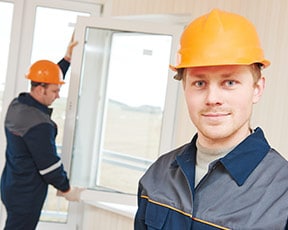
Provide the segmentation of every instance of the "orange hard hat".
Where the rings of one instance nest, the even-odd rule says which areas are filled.
[[[41,83],[54,84],[64,84],[62,71],[58,65],[48,60],[39,60],[32,64],[27,74],[26,73],[26,78],[31,80],[32,81]]]
[[[265,59],[256,30],[253,24],[242,16],[236,14],[214,9],[208,14],[201,16],[190,23],[185,29],[182,34],[180,42],[180,48],[177,54],[177,64],[174,66],[170,65],[170,68],[175,71],[181,68],[204,66],[231,65],[248,65],[254,63],[260,63],[264,68],[270,65],[269,61]]]

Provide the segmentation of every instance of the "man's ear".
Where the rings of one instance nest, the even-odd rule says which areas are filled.
[[[262,75],[261,78],[256,82],[254,87],[253,102],[254,104],[258,102],[260,99],[264,91],[265,87],[265,79]]]
[[[36,98],[38,99],[43,95],[45,88],[40,85],[37,86],[32,88],[34,89],[31,90],[31,94]]]
[[[35,89],[38,94],[42,94],[42,93],[44,89],[45,88],[40,85],[39,84],[36,88],[35,86]]]

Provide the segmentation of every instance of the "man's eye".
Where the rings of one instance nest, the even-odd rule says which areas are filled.
[[[237,82],[233,80],[229,80],[225,82],[225,85],[230,87],[235,85],[236,83]]]
[[[195,81],[195,86],[198,87],[198,88],[203,87],[205,86],[205,82],[203,81],[197,81],[196,83]]]

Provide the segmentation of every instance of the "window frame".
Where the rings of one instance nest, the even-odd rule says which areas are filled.
[[[87,27],[95,27],[105,29],[118,29],[123,31],[142,32],[160,34],[158,33],[172,35],[173,37],[170,58],[170,63],[174,63],[174,60],[178,46],[179,37],[184,27],[177,25],[165,25],[158,23],[152,23],[140,21],[131,23],[129,20],[124,20],[107,18],[103,18],[85,17],[79,16],[75,28],[75,39],[80,42],[75,48],[73,54],[71,66],[71,76],[69,92],[67,102],[66,119],[64,128],[63,153],[63,161],[68,167],[68,171],[73,170],[73,167],[71,170],[71,163],[73,148],[75,127],[76,125],[78,101],[78,94],[82,67],[85,36],[85,31]],[[164,153],[176,146],[175,129],[178,112],[177,110],[179,102],[183,98],[179,94],[181,84],[173,79],[173,72],[169,70],[168,75],[166,97],[163,115],[162,132],[160,143],[160,153]],[[94,194],[94,196],[88,196],[92,199],[95,197],[95,202],[97,199],[97,203],[101,202],[102,198],[105,199],[101,191],[102,197],[99,198],[99,191],[89,190],[84,193],[87,194]],[[131,204],[136,205],[136,196],[125,195],[130,198],[128,204],[126,199],[116,199],[119,203],[128,205]],[[114,193],[108,192],[109,196],[113,196]],[[85,201],[89,203],[89,199]],[[125,196],[123,193],[121,197]]]

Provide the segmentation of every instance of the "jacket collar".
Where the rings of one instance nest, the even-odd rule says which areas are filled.
[[[30,106],[34,107],[51,116],[53,110],[52,108],[48,108],[47,106],[42,104],[36,100],[28,93],[20,93],[18,97],[19,102],[27,105]]]
[[[271,148],[268,143],[261,128],[256,128],[254,132],[250,135],[235,148],[228,154],[219,161],[224,165],[224,166],[229,173],[239,186],[243,185],[246,180],[252,172],[258,165],[266,155]]]
[[[230,152],[224,157],[218,160],[224,166],[227,171],[239,186],[243,185],[249,176],[266,155],[270,149],[270,147],[267,141],[261,128],[256,128],[254,132],[250,135],[238,145]],[[190,144],[188,144],[181,154],[176,157],[176,161],[172,163],[172,166],[180,165],[185,175],[188,180],[191,187],[194,188],[195,169],[197,148],[196,147],[197,133],[193,138]]]

